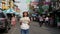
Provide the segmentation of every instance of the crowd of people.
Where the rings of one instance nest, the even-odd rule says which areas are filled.
[[[43,24],[44,23],[46,24],[44,25],[49,25],[49,17],[44,17],[39,15],[39,22],[40,28]]]
[[[52,26],[53,24],[53,17],[48,16],[44,15],[39,15],[35,17],[36,20],[33,19],[33,17],[31,17],[31,21],[35,21],[39,22],[39,23],[40,28],[43,24],[44,22],[46,26]]]
[[[53,17],[47,16],[39,15],[40,17],[39,16],[39,21],[38,21],[41,27],[43,24],[43,23],[47,26],[53,26],[54,21]]]
[[[28,12],[23,12],[23,17],[19,18],[19,21],[21,29],[21,34],[29,34],[29,30],[31,21],[33,21],[33,18],[30,18]],[[50,21],[52,24],[52,18],[48,17],[49,16],[38,15],[38,19],[35,20],[38,20],[40,28],[43,24],[44,22],[46,26],[50,25]],[[16,22],[16,17],[14,16],[13,15],[11,19],[11,23],[15,28]]]

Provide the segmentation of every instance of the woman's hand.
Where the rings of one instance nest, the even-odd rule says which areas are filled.
[[[31,21],[27,21],[29,22],[28,24],[29,26]]]

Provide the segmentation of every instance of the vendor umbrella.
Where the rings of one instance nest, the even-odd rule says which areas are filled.
[[[6,13],[14,13],[15,11],[14,10],[10,8],[10,9],[7,10]]]
[[[8,10],[4,10],[3,13],[6,13],[7,11]]]
[[[19,15],[19,13],[15,12],[15,15]]]

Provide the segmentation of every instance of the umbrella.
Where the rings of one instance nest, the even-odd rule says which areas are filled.
[[[10,9],[7,10],[6,13],[14,13],[15,11],[14,10],[10,8]]]
[[[15,12],[16,15],[19,15],[19,13]]]
[[[8,10],[4,10],[3,13],[6,13],[7,11]]]

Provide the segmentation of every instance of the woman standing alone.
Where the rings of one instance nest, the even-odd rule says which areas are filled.
[[[21,30],[21,34],[29,34],[29,30],[30,24],[30,20],[28,16],[28,12],[23,12],[23,16],[24,17],[20,18],[20,22]]]

